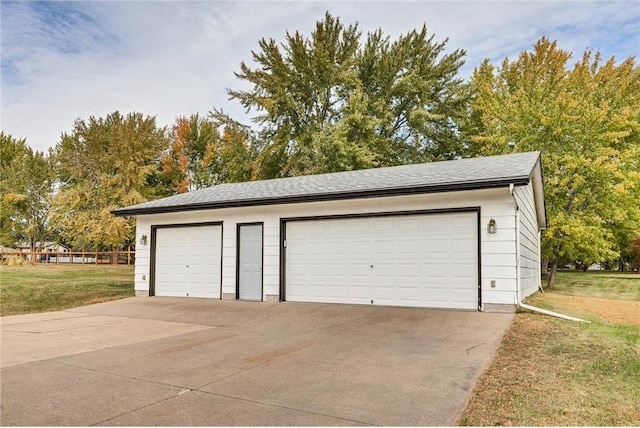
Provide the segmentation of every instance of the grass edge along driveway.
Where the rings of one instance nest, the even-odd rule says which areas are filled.
[[[534,294],[526,303],[587,319],[591,323],[577,323],[533,313],[521,312],[517,314],[492,363],[476,385],[469,404],[459,421],[459,425],[510,426],[640,426],[640,275],[630,274],[579,272],[560,272],[557,290]]]

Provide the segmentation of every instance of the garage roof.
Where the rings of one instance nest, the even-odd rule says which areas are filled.
[[[409,194],[478,189],[507,186],[512,183],[516,185],[527,185],[533,177],[537,195],[542,195],[542,180],[539,151],[504,155],[389,167],[237,183],[223,184],[119,209],[112,211],[116,216],[124,216],[260,205],[403,195]],[[543,228],[546,224],[546,215],[542,215],[542,223],[539,212],[539,222]],[[536,204],[541,200],[544,214],[544,202],[537,197]]]

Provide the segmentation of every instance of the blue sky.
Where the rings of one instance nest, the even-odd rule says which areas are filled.
[[[438,42],[448,38],[447,49],[464,48],[468,54],[461,74],[466,78],[485,57],[498,64],[504,57],[515,58],[522,50],[529,50],[542,35],[557,41],[560,48],[573,52],[576,61],[586,49],[599,50],[606,59],[614,56],[619,60],[640,55],[640,1],[419,1],[213,1],[15,2],[3,0],[0,4],[1,34],[1,116],[2,130],[26,141],[34,149],[45,150],[58,142],[62,132],[71,132],[75,119],[106,115],[116,110],[124,113],[135,111],[156,116],[159,126],[171,125],[178,116],[209,112],[215,106],[241,118],[244,110],[235,102],[228,100],[225,88],[241,88],[233,73],[244,59],[250,64],[251,50],[257,50],[259,38],[272,37],[282,41],[286,31],[298,30],[307,35],[327,10],[347,24],[357,22],[364,33],[380,28],[393,38],[425,24]]]

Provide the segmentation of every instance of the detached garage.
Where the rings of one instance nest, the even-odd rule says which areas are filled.
[[[135,283],[137,295],[276,301],[312,302],[488,310],[509,308],[538,289],[540,278],[540,231],[546,227],[542,174],[539,152],[526,153],[221,185],[116,210],[115,215],[137,217],[137,244]]]

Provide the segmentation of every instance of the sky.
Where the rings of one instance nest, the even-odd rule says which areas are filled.
[[[103,117],[117,110],[124,114],[135,111],[154,116],[159,126],[171,126],[177,117],[198,113],[205,115],[216,107],[245,122],[249,120],[236,100],[229,100],[226,90],[246,88],[234,75],[243,60],[251,67],[251,50],[257,50],[260,38],[273,38],[282,43],[287,31],[308,35],[327,10],[346,24],[357,23],[363,34],[380,28],[393,39],[425,24],[436,42],[447,40],[446,50],[464,49],[468,54],[460,76],[466,79],[485,58],[498,65],[506,56],[514,60],[521,51],[530,50],[542,36],[558,41],[559,48],[573,52],[573,62],[579,60],[586,49],[600,51],[605,60],[614,55],[619,62],[633,55],[640,60],[640,0],[626,1],[433,1],[425,0],[403,1],[98,1],[45,2],[1,0],[0,5],[1,96],[0,121],[3,132],[25,140],[35,150],[46,150],[59,142],[62,133],[71,133],[76,118]]]

